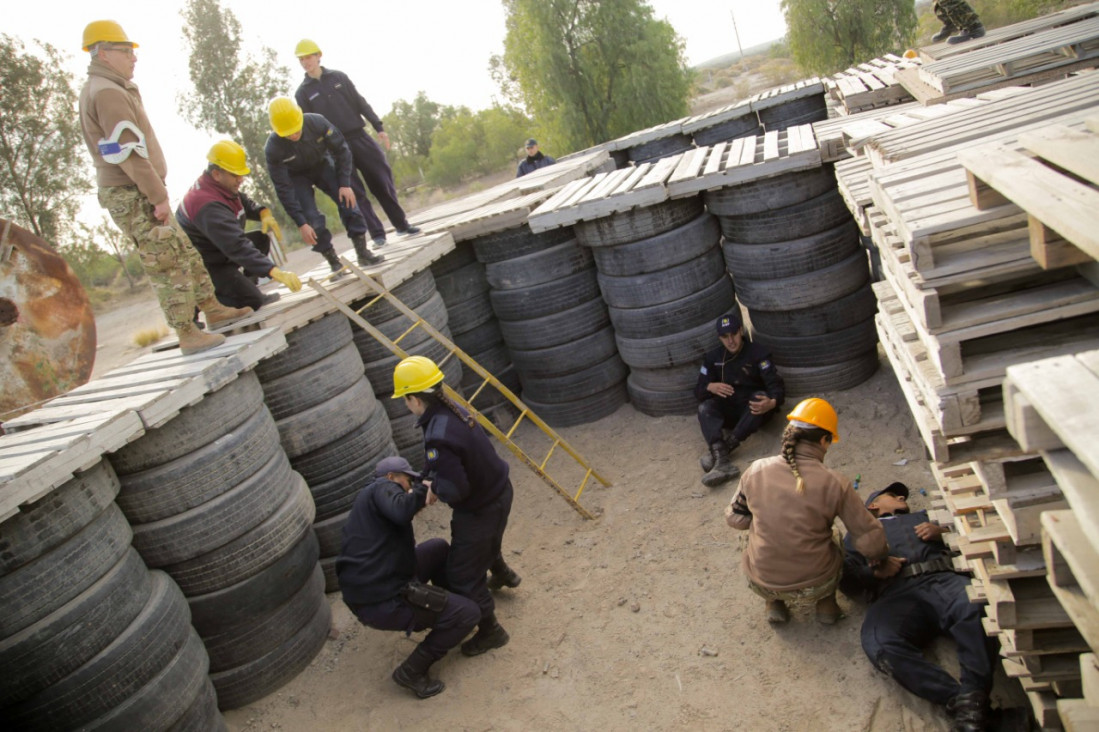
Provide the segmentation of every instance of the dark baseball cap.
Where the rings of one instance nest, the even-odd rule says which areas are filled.
[[[529,147],[538,145],[537,141],[533,138],[528,138],[525,144],[525,147]]]
[[[742,320],[738,313],[729,313],[720,317],[716,324],[716,329],[719,336],[740,331],[742,327]]]
[[[881,495],[887,493],[899,497],[908,498],[910,494],[909,488],[904,484],[900,482],[894,482],[886,487],[870,494],[864,503],[867,507]]]
[[[403,473],[408,475],[417,480],[421,478],[421,474],[413,469],[409,462],[404,458],[399,456],[383,458],[376,466],[375,477],[382,477],[389,473]]]

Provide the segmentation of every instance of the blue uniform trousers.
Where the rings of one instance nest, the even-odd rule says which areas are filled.
[[[204,265],[208,272],[213,283],[217,300],[226,307],[250,307],[257,311],[262,305],[265,296],[254,281],[243,273],[238,265],[232,262],[224,261],[211,264],[204,261]],[[270,253],[270,239],[259,231],[245,232],[245,235],[265,257]]]
[[[489,504],[475,511],[453,511],[451,523],[451,548],[447,558],[446,579],[449,589],[472,600],[479,606],[482,620],[486,620],[494,614],[495,604],[487,583],[487,572],[501,554],[502,540],[506,527],[513,499],[513,490],[510,480],[502,494]]]
[[[348,208],[339,202],[339,182],[336,169],[330,161],[326,161],[324,166],[305,173],[292,172],[290,176],[295,198],[316,234],[316,244],[312,246],[312,251],[323,252],[332,249],[332,235],[326,224],[326,218],[317,207],[314,195],[314,187],[320,190],[336,203],[341,220],[349,236],[359,236],[367,233],[366,223],[358,208]],[[365,201],[365,191],[357,176],[352,175],[350,186],[358,201]]]
[[[433,662],[445,656],[448,651],[462,641],[478,623],[481,614],[477,604],[463,596],[449,592],[444,610],[437,613],[410,605],[401,597],[370,605],[357,605],[349,607],[363,624],[379,630],[396,630],[408,633],[420,631],[428,628],[432,629],[420,644],[431,657]],[[445,581],[448,552],[448,545],[443,539],[431,539],[416,546],[417,568],[417,578],[422,582],[430,582],[436,586],[446,587]]]
[[[754,415],[749,408],[750,397],[740,398],[735,394],[729,398],[710,398],[700,403],[698,409],[698,418],[702,433],[707,445],[711,445],[723,438],[722,429],[730,425],[737,441],[742,442],[768,422],[777,410],[772,410],[762,415]],[[757,392],[765,396],[765,392]]]
[[[942,572],[917,577],[897,579],[869,606],[861,631],[863,649],[876,668],[893,676],[900,684],[913,693],[938,704],[945,705],[958,694],[973,691],[989,692],[993,679],[994,641],[986,636],[981,622],[982,610],[980,605],[969,602],[966,591],[970,579],[952,572]],[[961,670],[960,683],[938,666],[924,658],[920,649],[939,635],[946,634],[955,640]]]
[[[351,151],[354,165],[361,174],[369,191],[377,200],[392,225],[399,231],[406,229],[409,225],[406,215],[399,203],[391,169],[388,163],[384,152],[377,142],[363,129],[343,133]],[[364,197],[363,213],[366,217],[372,238],[380,238],[385,236],[384,227]],[[377,230],[370,220],[372,217],[377,224]]]

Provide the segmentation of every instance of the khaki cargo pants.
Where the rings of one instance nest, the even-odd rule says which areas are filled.
[[[214,297],[213,285],[199,255],[172,215],[167,224],[161,224],[153,215],[154,207],[135,185],[98,188],[98,201],[122,232],[134,240],[143,266],[156,293],[169,326],[175,330],[192,322],[196,305]]]

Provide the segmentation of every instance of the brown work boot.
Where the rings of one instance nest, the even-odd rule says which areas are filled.
[[[783,624],[789,621],[789,609],[784,601],[775,599],[766,601],[767,622],[774,624]]]
[[[833,593],[817,601],[816,606],[816,622],[826,625],[833,625],[843,616],[841,610],[836,601],[835,593]]]
[[[190,355],[210,349],[222,344],[226,340],[224,335],[203,332],[190,323],[175,330],[178,336],[180,350],[182,355]]]
[[[220,303],[217,299],[213,297],[197,305],[205,314],[208,327],[212,328],[225,326],[235,321],[243,318],[255,312],[251,307],[235,308],[228,307]]]

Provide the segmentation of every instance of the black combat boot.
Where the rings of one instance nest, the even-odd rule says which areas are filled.
[[[321,252],[323,256],[330,266],[332,273],[338,273],[343,269],[343,265],[339,260],[338,256],[334,250],[335,249],[329,249]]]
[[[712,470],[715,462],[715,459],[712,450],[711,452],[699,458],[699,464],[705,474]],[[728,439],[726,443],[729,448],[730,453],[740,446],[741,442],[734,436]]]
[[[986,33],[982,23],[979,22],[972,27],[965,30],[961,34],[952,37],[947,40],[948,44],[958,44],[969,40],[983,37]]]
[[[490,589],[497,590],[504,587],[513,588],[518,587],[521,582],[521,578],[499,555],[490,568],[490,576],[487,584]]]
[[[359,265],[365,267],[379,264],[384,261],[384,257],[371,253],[367,246],[365,234],[351,237]]]
[[[951,732],[983,732],[987,729],[988,715],[988,695],[982,691],[971,691],[959,694],[948,702],[946,710],[952,719]]]
[[[941,30],[931,37],[932,42],[940,42],[945,40],[951,36],[958,29],[951,23],[945,22]]]
[[[723,440],[711,444],[711,452],[713,459],[713,467],[701,479],[702,483],[708,487],[716,487],[738,476],[741,472],[732,462],[728,445]]]
[[[430,697],[440,693],[445,689],[445,685],[441,680],[429,678],[428,671],[433,662],[428,653],[419,644],[412,653],[392,674],[393,680],[399,685],[414,692],[421,699]]]
[[[490,615],[480,622],[477,633],[469,640],[461,645],[461,652],[467,656],[474,656],[482,654],[490,650],[501,647],[507,644],[509,640],[509,636],[496,619],[494,615]]]

